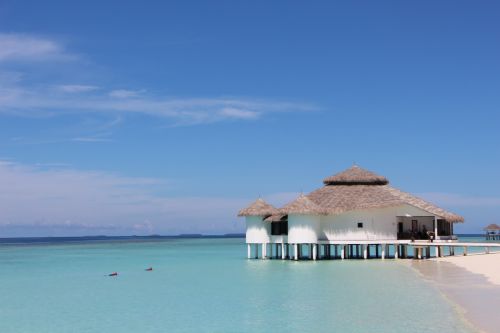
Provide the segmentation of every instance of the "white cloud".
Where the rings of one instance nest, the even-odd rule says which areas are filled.
[[[84,88],[68,85],[66,92],[70,89],[74,92],[86,90],[87,94],[83,96],[79,94],[70,94],[56,91],[22,87],[18,85],[12,85],[7,87],[0,86],[0,112],[15,114],[25,116],[56,116],[62,114],[103,113],[122,114],[127,113],[144,114],[152,117],[167,118],[179,125],[191,125],[211,123],[227,120],[249,120],[256,119],[265,114],[284,112],[293,112],[314,110],[315,107],[307,104],[284,102],[268,100],[243,98],[172,98],[157,96],[148,96],[138,95],[133,98],[125,98],[125,92],[122,98],[111,97],[106,94],[101,94],[90,86]]]
[[[131,90],[120,89],[116,90],[111,90],[113,91],[109,92],[109,96],[113,98],[130,98],[139,96],[140,94],[144,92],[145,91]]]
[[[103,172],[81,171],[60,167],[45,167],[27,166],[7,161],[0,161],[0,237],[8,235],[9,230],[22,230],[23,234],[52,235],[56,233],[60,235],[117,234],[136,234],[223,233],[242,232],[243,221],[236,222],[236,213],[243,206],[248,203],[248,199],[203,197],[169,197],[155,194],[155,189],[168,187],[169,182],[161,179],[123,177]]]
[[[258,118],[260,114],[258,112],[247,110],[240,109],[232,107],[227,107],[222,109],[219,113],[222,117],[232,118],[239,119],[254,119]]]
[[[5,61],[42,61],[56,59],[60,60],[73,58],[74,56],[67,53],[61,44],[56,41],[51,39],[24,34],[10,33],[0,33],[0,62]]]
[[[188,125],[205,124],[229,120],[249,121],[261,118],[267,114],[279,112],[302,111],[315,109],[312,105],[251,98],[179,98],[149,94],[143,89],[111,89],[100,84],[62,84],[58,85],[50,84],[46,72],[42,75],[44,82],[32,82],[36,76],[31,74],[38,69],[30,66],[30,76],[17,72],[8,72],[8,62],[15,61],[37,62],[42,60],[57,62],[68,59],[82,59],[67,51],[62,43],[50,38],[24,34],[0,33],[0,63],[5,63],[0,72],[0,113],[7,113],[20,116],[53,117],[64,114],[103,113],[132,113],[170,119],[172,125]],[[71,70],[65,72],[75,76],[82,73],[83,62],[71,62]],[[88,81],[89,74],[88,67],[85,67],[85,81]],[[79,81],[73,77],[69,80],[73,82]]]
[[[98,87],[97,86],[89,85],[82,85],[75,84],[71,85],[60,85],[56,87],[63,92],[70,93],[81,93],[93,91],[98,89]]]

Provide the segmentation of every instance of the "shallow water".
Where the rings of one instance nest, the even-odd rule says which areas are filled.
[[[34,245],[0,245],[0,332],[184,332],[295,332],[299,331],[332,332],[470,332],[450,303],[441,296],[432,284],[422,279],[402,260],[359,260],[304,262],[273,260],[245,260],[246,248],[242,239],[171,239],[158,241],[121,241]],[[113,278],[105,275],[115,270],[120,276]],[[149,266],[155,269],[151,272],[144,271]]]

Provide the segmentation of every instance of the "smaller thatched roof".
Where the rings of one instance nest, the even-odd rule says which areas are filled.
[[[265,222],[283,222],[287,220],[287,215],[285,214],[274,214],[270,216],[269,216],[264,219]]]
[[[280,211],[283,214],[288,214],[307,215],[311,214],[312,215],[325,215],[326,211],[318,205],[316,204],[307,197],[305,195],[301,194],[298,198],[284,206]]]
[[[325,178],[322,182],[326,185],[385,185],[390,182],[384,177],[362,168],[354,164],[352,167],[348,169],[329,177]]]
[[[500,230],[500,226],[496,224],[491,224],[489,225],[483,229],[489,231]]]
[[[261,198],[259,198],[254,202],[247,207],[241,210],[238,214],[238,216],[267,216],[279,213],[277,209],[271,205],[267,203]]]

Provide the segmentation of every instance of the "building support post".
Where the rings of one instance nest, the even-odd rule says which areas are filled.
[[[438,217],[434,216],[434,240],[436,240],[438,235],[438,223],[437,218]]]
[[[317,260],[318,250],[318,244],[313,244],[312,247],[312,258],[313,260]]]
[[[286,258],[285,249],[285,243],[282,243],[281,246],[281,259],[285,259]]]
[[[294,248],[294,260],[296,260],[297,262],[298,258],[298,244],[294,243],[296,244],[293,244]]]
[[[381,259],[385,259],[385,255],[387,246],[386,244],[381,244]]]
[[[341,245],[341,259],[343,260],[345,257],[345,250],[346,246],[345,245]]]
[[[396,244],[394,244],[394,258],[397,259],[398,259],[398,250],[399,252],[398,245]]]
[[[368,258],[368,246],[370,245],[362,245],[363,253],[363,258],[366,259]]]
[[[262,243],[262,259],[266,259],[267,255],[267,243]]]
[[[251,257],[251,244],[249,244],[251,243],[247,244],[247,259],[250,259]]]

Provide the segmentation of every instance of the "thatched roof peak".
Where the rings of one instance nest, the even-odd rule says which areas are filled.
[[[353,166],[341,172],[329,177],[325,178],[322,182],[326,185],[386,185],[389,183],[388,179],[383,176],[378,175],[368,170],[362,168],[354,164]]]
[[[266,202],[261,198],[259,198],[247,207],[241,210],[238,214],[238,216],[267,216],[271,215],[279,213],[278,212],[278,210],[274,207]]]
[[[327,214],[325,210],[316,204],[303,194],[301,194],[298,198],[284,206],[280,211],[282,214],[313,215],[322,215]]]
[[[494,231],[492,230],[500,230],[500,226],[496,224],[491,224],[484,228],[484,230]]]

